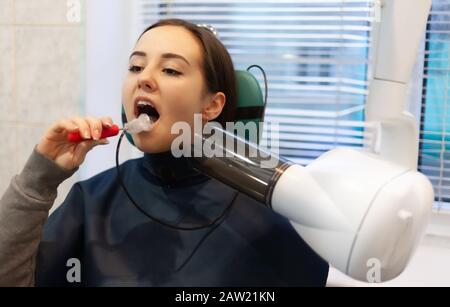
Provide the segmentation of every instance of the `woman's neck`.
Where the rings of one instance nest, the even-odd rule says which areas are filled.
[[[150,178],[153,182],[163,186],[185,186],[194,184],[208,179],[209,178],[200,173],[192,167],[189,158],[182,157],[178,158],[174,157],[170,151],[159,153],[145,153],[143,159],[143,166],[148,172]]]

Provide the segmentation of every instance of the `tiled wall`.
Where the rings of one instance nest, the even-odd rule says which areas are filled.
[[[61,118],[81,114],[82,110],[82,96],[83,80],[82,75],[84,51],[83,19],[79,22],[69,22],[67,17],[69,0],[0,0],[0,128],[1,134],[0,157],[0,196],[8,186],[12,176],[21,170],[33,148],[50,124]],[[59,204],[64,198],[68,189],[78,177],[75,175],[60,186],[58,200],[54,203]]]

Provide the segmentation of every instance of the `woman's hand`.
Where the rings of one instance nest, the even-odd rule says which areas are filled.
[[[94,147],[98,145],[105,145],[109,143],[107,139],[99,139],[101,135],[103,127],[111,127],[113,123],[111,117],[106,117],[99,119],[91,117],[83,118],[75,117],[68,119],[59,121],[52,125],[46,132],[37,146],[37,151],[56,163],[64,169],[71,170],[81,165],[83,162],[87,153]],[[68,141],[67,137],[69,133],[78,131],[85,141],[75,143]]]

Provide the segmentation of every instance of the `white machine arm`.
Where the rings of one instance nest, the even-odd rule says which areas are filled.
[[[372,76],[369,76],[369,92],[366,104],[366,121],[375,122],[380,129],[378,136],[378,146],[374,150],[386,159],[415,169],[418,161],[418,140],[419,135],[415,118],[405,110],[407,96],[408,84],[417,56],[418,47],[426,29],[427,20],[431,6],[431,0],[380,0],[381,7],[379,22],[374,22],[373,43],[373,63]]]

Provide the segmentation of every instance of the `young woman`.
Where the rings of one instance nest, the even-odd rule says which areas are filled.
[[[186,159],[173,157],[170,151],[171,142],[178,136],[170,133],[173,123],[182,121],[193,124],[194,114],[201,114],[204,123],[208,121],[232,122],[237,98],[233,64],[225,48],[210,30],[179,19],[162,20],[146,29],[137,42],[129,60],[129,70],[123,84],[123,102],[128,120],[135,118],[141,113],[138,104],[150,104],[156,121],[151,131],[132,135],[136,146],[145,153],[143,158],[127,161],[121,165],[122,180],[143,210],[172,227],[164,226],[148,218],[134,207],[118,183],[115,168],[105,171],[88,180],[75,184],[62,205],[47,219],[48,211],[53,204],[59,184],[72,175],[83,162],[87,153],[97,145],[108,143],[105,139],[98,140],[103,128],[113,124],[110,118],[73,118],[55,123],[45,134],[33,152],[22,172],[14,178],[0,203],[0,285],[15,285],[154,286],[325,286],[329,265],[313,252],[298,235],[287,220],[233,189],[192,169]],[[196,230],[181,230],[175,228],[209,223],[225,211],[223,217],[211,226]],[[79,131],[86,140],[80,143],[67,143],[67,133]],[[68,271],[78,263],[81,269],[79,279]]]

